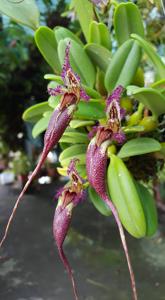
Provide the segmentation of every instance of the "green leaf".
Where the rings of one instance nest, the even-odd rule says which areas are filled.
[[[70,123],[70,127],[75,129],[78,128],[86,126],[90,126],[95,124],[95,122],[94,121],[84,120],[72,120]]]
[[[96,76],[94,67],[86,53],[82,46],[76,42],[72,40],[71,39],[70,57],[70,59],[71,65],[74,71],[80,76],[82,83],[91,87],[93,87],[93,86],[95,82],[95,78]],[[65,55],[65,51],[67,44],[70,40],[70,39],[64,39],[66,40],[61,40],[58,45],[58,53],[61,65],[63,64]]]
[[[160,91],[163,95],[164,97],[165,95],[165,78],[163,79],[162,79],[153,83],[151,86],[151,87],[156,89]]]
[[[68,138],[73,141],[71,143],[75,144],[76,143],[85,143],[85,144],[89,143],[89,140],[87,134],[82,133],[75,130],[73,131],[68,130],[68,131],[66,130],[63,135],[61,139],[60,138],[60,142],[64,142],[63,139]]]
[[[72,2],[72,8],[74,8],[81,26],[82,30],[87,41],[88,41],[89,37],[89,25],[94,18],[94,13],[93,6],[91,2],[87,0],[75,0],[73,1]]]
[[[86,85],[82,84],[83,89],[86,91],[87,95],[88,95],[92,98],[96,99],[100,99],[101,97],[100,93],[94,89]]]
[[[108,49],[109,50],[111,50],[111,42],[110,33],[108,27],[103,23],[99,23],[95,21],[92,21],[89,28],[89,43],[92,43],[100,45]]]
[[[48,106],[48,101],[44,102],[34,105],[29,108],[25,110],[22,116],[23,120],[29,122],[34,123],[40,119],[43,114],[44,113],[50,109],[49,104]]]
[[[81,40],[76,36],[78,35],[76,35],[66,28],[64,27],[58,26],[54,28],[54,31],[56,39],[59,44],[60,40],[62,40],[66,38],[70,38],[70,39],[75,41],[81,45],[82,47],[83,45],[83,44]]]
[[[122,3],[116,6],[114,17],[114,26],[116,37],[118,41],[119,45],[120,45],[130,38],[131,33],[135,33],[143,37],[144,37],[144,29],[141,15],[139,10],[137,6],[133,3],[128,2],[130,3]]]
[[[61,165],[64,167],[69,166],[71,159],[75,159],[75,158],[79,160],[78,163],[79,161],[79,165],[85,165],[86,161],[86,154],[84,153],[80,154],[73,155],[73,154],[69,157],[65,159],[64,158],[61,162]]]
[[[0,3],[0,12],[8,16],[16,22],[19,23],[23,24],[35,30],[39,27],[39,12],[38,8],[36,4],[36,1],[32,0],[16,1],[11,1],[1,0]]]
[[[108,50],[104,47],[103,46],[92,43],[91,44],[87,44],[84,48],[94,64],[96,64],[99,68],[105,72],[107,68],[108,65],[110,64],[111,58],[112,57],[110,51]]]
[[[135,183],[140,200],[143,207],[144,212],[146,220],[146,235],[150,237],[151,236],[152,236],[156,233],[158,226],[158,218],[156,206],[155,201],[153,197],[146,187],[145,187],[141,184],[137,182],[135,182]]]
[[[129,126],[122,128],[125,133],[128,134],[126,133],[139,132],[143,132],[144,130],[144,126],[135,125],[133,126]]]
[[[91,100],[88,102],[80,101],[78,105],[78,110],[74,113],[74,117],[79,118],[77,119],[93,120],[97,120],[101,119],[105,117],[105,106],[99,102],[95,100]]]
[[[110,216],[112,214],[111,211],[101,198],[99,196],[96,192],[92,187],[89,187],[88,189],[89,197],[95,207],[99,212],[100,213],[105,216]]]
[[[50,115],[46,116],[48,117],[44,117],[39,120],[34,126],[32,132],[32,136],[35,138],[40,134],[46,130],[48,126],[50,118]]]
[[[81,144],[81,145],[79,144],[77,145],[73,145],[67,148],[63,151],[61,153],[59,157],[59,160],[61,164],[63,160],[70,158],[70,159],[74,156],[76,156],[80,154],[84,154],[86,153],[87,145]]]
[[[159,142],[156,140],[152,138],[144,137],[139,137],[141,138],[136,138],[129,141],[124,144],[120,150],[118,154],[118,157],[123,158],[125,158],[133,156],[140,155],[153,152],[159,151],[161,150],[161,146]]]
[[[145,84],[144,79],[144,74],[143,69],[139,67],[137,70],[137,71],[132,81],[132,84],[140,87],[144,87]]]
[[[123,225],[130,234],[137,238],[140,238],[146,235],[146,222],[142,206],[132,177],[130,173],[121,159],[115,155],[111,155],[110,163],[108,168],[107,179],[108,187],[110,194],[112,200],[116,207],[119,214],[120,219]]]
[[[62,96],[50,96],[48,100],[48,103],[50,107],[54,109],[55,108],[56,108],[60,101],[61,97]]]
[[[141,50],[137,43],[132,41],[133,40],[128,40],[123,44],[122,44],[112,58],[112,59],[107,69],[107,71],[105,77],[105,86],[108,92],[110,92],[116,87],[121,84],[124,88],[125,87],[129,84],[130,84],[136,73],[141,57]]]
[[[57,42],[55,38],[54,31],[49,28],[45,26],[42,26],[38,28],[38,29],[35,33],[35,40],[36,44],[42,55],[47,62],[53,70],[55,72],[59,73],[61,70],[61,68],[57,52]]]
[[[130,95],[134,96],[135,98],[136,99],[145,105],[148,109],[152,111],[152,113],[156,116],[158,116],[164,113],[165,113],[165,96],[158,91],[158,90],[151,88],[140,88],[136,86],[128,86],[127,89],[127,94]]]
[[[165,77],[165,65],[158,54],[157,54],[155,49],[153,48],[152,44],[148,42],[144,39],[138,35],[136,34],[131,34],[131,38],[132,38],[138,42],[140,46],[141,46],[152,62],[156,70],[157,74],[159,77],[161,79]]]
[[[63,80],[62,80],[61,76],[53,74],[45,74],[44,77],[44,79],[54,81],[58,83],[59,84],[63,84]]]

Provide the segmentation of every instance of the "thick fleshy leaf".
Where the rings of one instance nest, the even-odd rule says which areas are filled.
[[[124,87],[131,83],[136,73],[141,57],[141,51],[140,47],[137,43],[132,40],[128,40],[123,44],[122,44],[112,58],[112,59],[107,69],[105,77],[105,86],[108,92],[111,92],[116,86],[121,85]]]
[[[90,126],[95,124],[95,122],[94,121],[84,120],[72,120],[70,123],[70,127],[75,129],[78,128],[86,126]]]
[[[73,145],[62,151],[59,157],[59,160],[61,164],[62,162],[62,161],[68,158],[70,158],[77,155],[81,154],[85,154],[86,153],[87,145],[81,144],[82,145],[78,144],[80,145]]]
[[[157,212],[156,205],[155,201],[153,197],[146,187],[141,184],[137,182],[135,182],[135,183],[140,200],[143,207],[144,212],[146,220],[146,235],[148,236],[152,236],[156,233],[158,226],[158,217]]]
[[[50,96],[48,100],[48,103],[50,107],[54,109],[55,108],[56,108],[60,101],[61,96]]]
[[[124,133],[142,132],[144,131],[144,126],[136,125],[133,126],[128,126],[121,129],[125,132]]]
[[[120,150],[118,154],[118,157],[123,158],[125,158],[133,156],[140,155],[148,153],[156,152],[161,150],[161,144],[156,140],[152,138],[146,137],[142,137],[138,138],[132,139],[124,144]]]
[[[114,17],[114,26],[116,37],[118,41],[119,45],[120,45],[130,38],[131,33],[135,33],[143,37],[144,37],[144,29],[141,14],[136,4],[128,2],[130,3],[122,3],[116,6]]]
[[[132,84],[140,87],[144,87],[145,84],[144,79],[144,73],[143,69],[139,67],[137,70],[137,71],[132,81]]]
[[[44,79],[54,81],[58,83],[59,84],[63,84],[63,80],[62,80],[61,76],[53,74],[45,74],[44,77]]]
[[[89,40],[89,25],[94,18],[94,13],[93,6],[91,2],[87,0],[72,0],[71,8],[75,8],[74,9],[76,13],[81,26],[82,30],[87,41]]]
[[[54,71],[55,72],[59,73],[61,71],[61,67],[58,56],[57,51],[57,40],[56,42],[54,31],[49,28],[45,26],[42,26],[38,28],[38,29],[35,33],[35,40],[36,44],[42,55],[47,62]]]
[[[110,216],[112,214],[111,211],[105,203],[99,196],[96,192],[92,187],[91,187],[88,188],[89,197],[95,207],[99,212],[100,213],[105,216]]]
[[[74,117],[81,119],[88,120],[96,120],[103,119],[105,116],[105,106],[101,103],[96,100],[89,100],[91,101],[87,103],[87,102],[80,101],[78,105],[78,110],[74,113]]]
[[[136,99],[142,103],[150,110],[151,110],[154,115],[158,116],[164,113],[165,113],[165,96],[157,90],[152,88],[140,88],[136,86],[128,86],[127,89],[127,94],[130,95],[134,96],[135,98]]]
[[[60,142],[66,143],[77,144],[77,143],[81,144],[85,143],[83,144],[88,144],[89,142],[89,140],[87,134],[82,133],[75,130],[75,131],[71,132],[73,131],[65,131],[61,139],[60,138]]]
[[[84,49],[85,49],[88,55],[91,59],[93,63],[99,67],[99,68],[105,72],[106,71],[109,64],[111,60],[112,56],[109,50],[102,46],[97,44],[91,43],[89,44],[87,44]]]
[[[165,78],[163,79],[162,79],[153,83],[151,86],[151,87],[156,89],[159,90],[165,97]]]
[[[72,155],[71,156],[67,158],[62,160],[61,163],[62,166],[64,167],[68,167],[70,163],[71,159],[78,159],[79,165],[84,165],[85,167],[86,158],[86,154],[84,153],[80,154]]]
[[[49,110],[50,108],[47,100],[46,102],[44,102],[34,105],[29,108],[25,110],[22,116],[23,120],[29,122],[34,123],[38,121],[43,115],[43,113]]]
[[[11,1],[1,0],[0,3],[0,12],[8,16],[16,22],[27,26],[35,30],[39,27],[39,12],[38,8],[36,4],[36,1],[32,0],[16,1]]]
[[[64,27],[58,26],[54,28],[54,31],[56,39],[59,44],[60,40],[62,40],[66,38],[71,38],[69,39],[74,40],[78,43],[83,46],[83,45],[82,41],[78,38],[76,34],[73,33],[73,32],[66,28]]]
[[[58,45],[58,54],[61,65],[63,64],[65,55],[65,50],[67,45],[70,40],[71,42],[70,55],[70,59],[71,65],[74,71],[80,76],[81,80],[81,82],[88,86],[93,87],[95,80],[96,75],[94,67],[88,56],[82,46],[73,40],[67,39],[63,40],[61,40]]]
[[[66,130],[63,135],[64,139],[66,137],[75,140],[74,144],[76,141],[77,145],[79,143],[85,143],[83,144],[87,143],[85,144],[89,143],[89,140],[87,134],[85,133],[80,132],[75,130],[73,131],[68,130],[68,131]]]
[[[50,115],[46,116],[48,117],[42,117],[34,126],[32,132],[32,136],[35,138],[47,129],[50,118]]]
[[[111,155],[110,163],[108,168],[107,179],[108,187],[111,198],[115,205],[118,211],[120,219],[123,225],[128,232],[136,238],[140,238],[146,235],[146,222],[144,214],[142,205],[137,192],[133,179],[130,173],[126,167],[123,161],[118,157],[114,155]]]
[[[152,44],[148,42],[140,36],[136,34],[131,34],[131,38],[132,38],[138,42],[139,44],[143,49],[152,62],[156,70],[158,77],[161,79],[165,78],[165,65],[158,54],[157,54],[155,49],[153,48]]]
[[[103,23],[99,23],[95,21],[92,21],[89,28],[89,43],[92,43],[100,45],[108,49],[109,50],[111,50],[111,43],[110,32],[107,26]]]

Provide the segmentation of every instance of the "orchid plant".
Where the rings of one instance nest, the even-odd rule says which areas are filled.
[[[69,181],[57,195],[58,200],[53,223],[53,233],[61,259],[71,278],[75,299],[79,299],[72,270],[63,250],[63,243],[68,232],[71,220],[73,209],[85,198],[84,194],[86,189],[92,203],[101,214],[108,216],[112,213],[118,227],[129,270],[134,300],[138,299],[134,275],[128,251],[123,226],[135,239],[153,235],[157,229],[157,217],[156,202],[151,191],[151,185],[158,177],[164,164],[164,147],[162,129],[164,123],[165,103],[165,66],[162,60],[153,47],[145,38],[145,32],[141,15],[137,6],[131,2],[106,1],[72,0],[70,6],[70,11],[75,14],[79,21],[81,34],[75,34],[66,28],[58,27],[51,29],[45,26],[39,26],[39,14],[35,1],[31,1],[31,8],[26,1],[11,4],[16,10],[11,11],[5,1],[0,10],[18,22],[22,23],[34,29],[35,42],[39,50],[52,69],[54,73],[45,75],[45,79],[50,81],[48,85],[49,100],[26,109],[23,115],[24,121],[35,123],[32,131],[34,137],[45,131],[43,151],[39,162],[17,200],[0,244],[1,247],[7,236],[10,225],[19,203],[28,187],[40,169],[50,150],[58,143],[61,148],[59,174],[69,177]],[[156,79],[147,85],[144,81],[145,69],[149,59]],[[113,21],[111,25],[107,19],[113,12]],[[154,169],[149,168],[148,161],[154,162]],[[24,8],[24,19],[20,14]],[[34,11],[31,15],[29,10]]]

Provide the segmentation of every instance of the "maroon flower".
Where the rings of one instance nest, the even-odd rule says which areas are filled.
[[[44,145],[42,153],[39,161],[35,169],[28,180],[18,198],[14,207],[11,215],[7,224],[4,235],[0,243],[0,247],[1,247],[7,236],[10,225],[14,216],[19,203],[30,184],[40,170],[50,150],[56,145],[63,134],[68,125],[72,118],[73,114],[77,107],[77,105],[81,98],[86,99],[84,100],[89,100],[89,97],[82,88],[80,83],[80,79],[77,74],[74,73],[70,65],[69,59],[70,43],[66,46],[65,57],[62,73],[61,76],[64,82],[64,86],[59,86],[55,89],[49,89],[49,93],[55,96],[62,93],[62,98],[59,104],[54,111],[50,119],[47,130],[46,130],[44,138]]]
[[[84,191],[83,190],[83,179],[80,177],[75,168],[76,160],[72,160],[68,168],[68,174],[70,178],[70,183],[63,188],[58,194],[59,199],[58,200],[58,204],[56,208],[54,217],[53,226],[53,233],[57,246],[60,257],[64,265],[68,272],[69,276],[71,280],[75,298],[77,300],[78,298],[75,282],[72,270],[63,250],[63,245],[64,241],[69,229],[71,221],[73,208],[74,209],[82,200]]]
[[[107,108],[106,110],[108,119],[106,126],[98,126],[96,131],[96,135],[91,141],[88,147],[87,152],[86,160],[87,174],[88,180],[90,184],[96,191],[111,210],[113,214],[117,224],[120,234],[121,239],[126,257],[130,274],[131,281],[134,299],[137,300],[136,286],[133,272],[125,238],[124,231],[115,206],[109,198],[107,190],[106,181],[107,155],[107,149],[114,139],[119,143],[123,142],[125,137],[121,130],[121,112],[119,104],[119,100],[122,92],[123,91],[122,87],[118,87],[108,99],[107,104]]]

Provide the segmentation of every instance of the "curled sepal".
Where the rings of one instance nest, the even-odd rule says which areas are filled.
[[[123,117],[124,119],[125,113],[125,109],[121,108],[120,103],[120,99],[124,89],[123,88],[122,86],[118,86],[108,98],[107,101],[106,109],[107,119],[107,126],[112,130],[113,134],[113,135],[112,139],[116,141],[117,143],[121,144],[126,140],[125,135],[122,131],[121,126],[121,121]]]
[[[72,212],[75,206],[79,204],[83,197],[83,180],[79,175],[75,168],[76,160],[71,160],[71,162],[68,168],[68,176],[69,176],[71,180],[69,184],[59,191],[58,196],[59,197],[58,204],[56,208],[54,217],[53,226],[53,233],[57,246],[60,257],[64,265],[67,270],[72,283],[75,299],[78,300],[78,298],[75,281],[73,276],[73,272],[69,263],[66,256],[65,255],[63,249],[63,244],[69,229],[71,221],[72,216]]]
[[[60,85],[55,88],[48,88],[48,93],[52,96],[56,96],[60,94],[71,93],[73,93],[77,98],[77,103],[80,99],[81,98],[88,101],[90,98],[86,93],[84,89],[81,86],[80,78],[73,70],[70,64],[70,60],[69,59],[71,43],[69,42],[66,47],[65,52],[65,57],[61,75],[64,85]]]
[[[124,117],[125,113],[125,110],[124,109],[120,107],[120,99],[122,94],[124,90],[124,89],[120,84],[112,93],[107,99],[106,106],[106,110],[108,117],[109,115],[109,114],[112,108],[112,106],[116,106],[116,110],[118,111],[118,117],[120,120]]]

